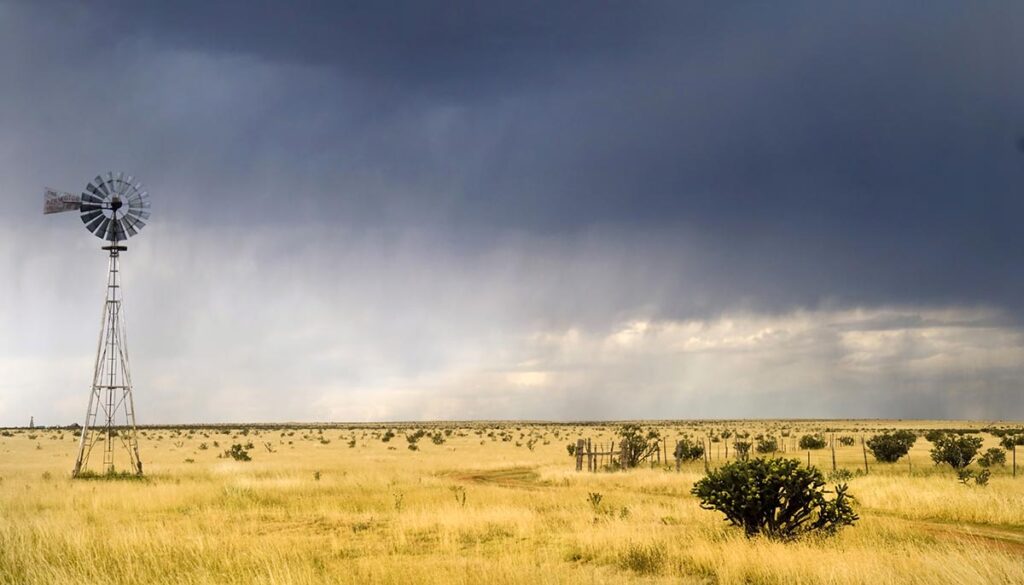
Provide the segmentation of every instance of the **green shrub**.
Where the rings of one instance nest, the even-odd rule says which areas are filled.
[[[1014,446],[1024,446],[1024,434],[1006,434],[1001,437],[1000,446],[1009,451],[1013,450]]]
[[[825,448],[827,443],[824,437],[819,435],[804,434],[799,441],[799,448],[805,450],[816,450]]]
[[[635,467],[642,461],[657,447],[657,443],[652,442],[658,438],[653,431],[645,435],[641,427],[635,424],[626,424],[621,426],[619,430],[620,442],[620,463],[625,469]]]
[[[240,444],[233,444],[231,448],[227,450],[223,453],[222,457],[229,458],[239,461],[250,461],[249,449],[251,449],[251,446],[246,447]]]
[[[842,436],[838,438],[839,444],[843,446],[852,446],[856,443],[854,437],[850,436]]]
[[[778,443],[775,437],[763,437],[757,440],[757,443],[755,448],[758,453],[763,454],[770,454],[778,451]]]
[[[916,441],[917,437],[913,432],[905,430],[900,430],[893,432],[887,432],[871,437],[865,444],[879,462],[894,463],[907,454]]]
[[[742,528],[747,538],[760,534],[772,539],[788,540],[810,533],[833,534],[843,526],[852,525],[858,518],[852,508],[845,484],[836,485],[834,499],[826,500],[825,481],[819,469],[803,467],[799,459],[758,459],[731,462],[711,472],[694,485],[692,492],[699,499],[702,509],[721,511],[731,524]]]
[[[741,460],[745,460],[749,458],[749,455],[752,445],[749,441],[735,441],[733,445],[735,453],[737,459]]]
[[[696,441],[692,441],[687,438],[683,438],[677,442],[673,453],[676,460],[685,461],[691,461],[703,458],[705,451],[704,445]]]
[[[933,461],[937,464],[946,463],[958,470],[962,469],[968,466],[977,454],[982,445],[983,441],[982,437],[958,435],[943,435],[936,440],[930,453]]]
[[[1003,467],[1006,463],[1006,452],[1000,448],[989,448],[978,460],[979,465],[985,468],[998,465]]]

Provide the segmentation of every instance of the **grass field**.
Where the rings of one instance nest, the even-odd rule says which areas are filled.
[[[746,538],[714,512],[702,510],[689,490],[704,473],[703,463],[621,472],[577,473],[565,446],[580,437],[609,442],[616,425],[543,425],[511,423],[347,427],[146,429],[139,442],[147,474],[144,480],[70,480],[77,437],[57,430],[7,430],[0,438],[0,584],[261,583],[572,583],[943,584],[1024,583],[1024,473],[1011,478],[1009,466],[995,470],[988,487],[960,485],[951,469],[931,465],[928,442],[920,437],[907,461],[885,466],[870,460],[870,474],[849,480],[861,520],[832,538],[783,543]],[[798,434],[829,428],[858,438],[858,444],[837,450],[838,467],[854,470],[864,466],[859,437],[879,428],[977,427],[983,423],[923,421],[720,421],[704,423],[649,423],[669,438],[725,428]],[[253,443],[249,462],[217,457],[234,443]],[[404,435],[419,427],[445,437],[441,445],[424,436],[412,452]],[[831,471],[831,454],[827,449],[811,453],[812,464]],[[710,449],[712,467],[723,463],[720,443]],[[397,433],[388,443],[380,440],[387,427]],[[590,493],[602,494],[600,506],[590,504]],[[984,433],[986,447],[998,445],[994,437]],[[806,451],[786,453],[806,461]]]

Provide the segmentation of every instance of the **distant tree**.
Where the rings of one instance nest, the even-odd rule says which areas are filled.
[[[900,430],[893,432],[887,432],[871,437],[865,444],[879,462],[894,463],[907,454],[916,441],[917,437],[913,432],[906,430]]]
[[[968,466],[977,454],[982,445],[983,441],[981,437],[958,435],[944,435],[935,441],[931,453],[931,458],[937,464],[947,463],[956,470],[960,470]]]
[[[1005,434],[1000,441],[1000,446],[1008,451],[1012,451],[1015,446],[1024,446],[1024,434]]]
[[[738,440],[733,443],[735,453],[738,460],[747,460],[749,457],[749,455],[752,445],[749,441]]]
[[[799,441],[799,448],[805,450],[816,450],[825,448],[827,443],[824,437],[820,435],[804,434]]]
[[[757,440],[755,449],[760,454],[770,454],[778,451],[778,443],[775,437],[770,436],[766,437],[763,436]]]
[[[692,441],[687,438],[684,438],[677,441],[673,454],[675,459],[681,461],[691,461],[700,459],[704,456],[705,450],[704,446],[700,443],[696,441]]]
[[[645,435],[642,428],[636,424],[626,424],[621,426],[619,430],[620,442],[620,464],[625,468],[635,467],[648,456],[657,445],[651,441],[657,441],[657,433],[652,431],[653,438],[650,433]]]

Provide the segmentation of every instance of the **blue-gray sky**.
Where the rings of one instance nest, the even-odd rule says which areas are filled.
[[[84,410],[106,265],[99,244],[73,215],[41,216],[42,186],[80,191],[97,172],[125,170],[139,177],[153,194],[154,218],[123,259],[140,422],[514,418],[548,419],[783,416],[1024,418],[1024,236],[1019,226],[1024,213],[1024,7],[1015,3],[900,3],[470,2],[466,3],[0,2],[0,395],[0,424],[73,422]]]

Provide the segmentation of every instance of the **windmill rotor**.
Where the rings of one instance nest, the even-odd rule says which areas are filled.
[[[80,218],[88,230],[101,239],[114,242],[123,241],[137,234],[146,224],[150,216],[150,208],[149,195],[132,176],[119,173],[115,176],[111,171],[106,176],[98,175],[87,186],[80,198]]]

